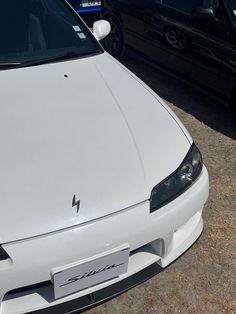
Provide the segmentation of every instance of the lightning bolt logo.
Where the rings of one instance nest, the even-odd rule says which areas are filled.
[[[77,215],[79,213],[80,205],[80,200],[76,200],[76,195],[74,195],[72,202],[72,207],[75,207],[76,205],[77,210],[76,211]]]

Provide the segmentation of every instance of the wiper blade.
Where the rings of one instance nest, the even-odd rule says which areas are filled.
[[[12,66],[17,66],[22,64],[18,62],[0,62],[0,66],[4,67],[7,66],[5,67]]]
[[[87,52],[82,52],[70,51],[63,54],[51,56],[47,58],[31,60],[32,61],[14,62],[0,62],[0,69],[1,67],[5,68],[20,67],[26,67],[31,66],[44,64],[54,62],[72,59],[75,58],[80,58],[86,56],[93,55],[97,54],[101,52],[100,50],[93,50],[95,51]]]
[[[26,66],[39,65],[54,62],[60,61],[67,60],[75,58],[98,53],[101,50],[97,50],[97,51],[83,53],[79,52],[72,52],[74,51],[68,52],[63,54],[50,57],[42,59],[40,59],[29,61],[24,62],[18,65],[24,66],[22,67]]]

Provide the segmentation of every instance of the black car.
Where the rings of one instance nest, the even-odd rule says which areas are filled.
[[[102,17],[110,21],[112,28],[112,32],[104,42],[105,49],[115,57],[120,58],[124,57],[125,47],[126,44],[138,50],[152,59],[176,71],[181,74],[187,74],[190,79],[203,85],[208,87],[220,96],[224,97],[227,102],[235,112],[236,104],[236,0],[190,0],[186,1],[182,0],[105,0]]]

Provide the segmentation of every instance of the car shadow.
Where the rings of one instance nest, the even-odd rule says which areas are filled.
[[[236,118],[232,116],[223,101],[213,95],[206,90],[190,82],[187,77],[181,77],[166,69],[153,63],[132,50],[129,49],[125,60],[123,60],[123,64],[139,77],[159,95],[165,100],[173,104],[194,117],[211,128],[233,139],[236,139]]]

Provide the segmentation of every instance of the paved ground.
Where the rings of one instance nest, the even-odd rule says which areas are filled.
[[[133,55],[125,61],[125,65],[140,77],[161,96],[166,100],[188,129],[201,150],[210,175],[210,197],[204,211],[205,229],[201,238],[190,250],[171,266],[155,277],[141,285],[103,305],[87,312],[87,314],[128,314],[158,313],[162,314],[177,313],[236,313],[236,140],[236,127],[223,107],[213,99],[201,93],[186,83],[168,74],[153,68],[153,66],[142,62]]]

